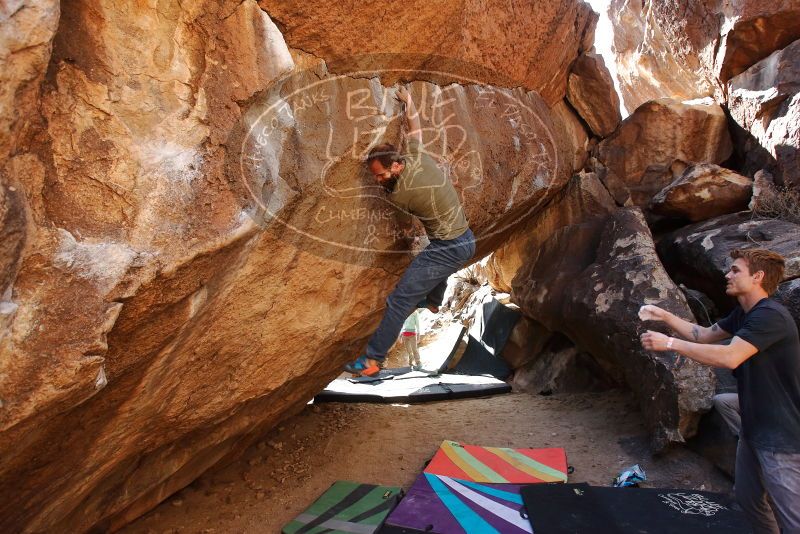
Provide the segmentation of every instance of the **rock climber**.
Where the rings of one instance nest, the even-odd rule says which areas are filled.
[[[800,533],[800,343],[797,326],[786,308],[769,297],[783,278],[785,259],[777,253],[762,249],[732,250],[733,263],[726,275],[726,293],[738,300],[738,305],[729,315],[710,327],[702,327],[681,319],[657,306],[647,305],[642,307],[639,314],[641,319],[665,322],[681,339],[650,331],[641,335],[641,342],[644,349],[656,351],[675,351],[702,364],[732,369],[736,377],[741,418],[735,468],[735,495],[756,533]],[[733,338],[728,345],[713,344],[728,338]]]
[[[422,132],[418,113],[410,93],[402,86],[395,95],[405,106],[405,117],[407,125],[407,151],[401,154],[392,144],[379,144],[371,149],[365,161],[368,170],[387,193],[388,199],[403,213],[415,216],[423,226],[430,242],[413,260],[386,301],[387,306],[380,324],[368,342],[365,353],[346,366],[345,370],[354,374],[372,376],[378,373],[390,348],[396,340],[406,318],[419,305],[436,311],[442,302],[448,277],[465,266],[475,253],[475,237],[470,229],[458,195],[453,185],[431,156],[425,153],[422,144]]]

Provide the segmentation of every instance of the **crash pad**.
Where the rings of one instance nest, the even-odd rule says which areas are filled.
[[[396,505],[402,495],[402,490],[398,487],[379,486],[346,481],[337,481],[326,491],[305,511],[283,527],[282,534],[350,533],[365,534],[376,532]]]
[[[502,380],[506,379],[510,374],[510,369],[501,356],[502,351],[514,326],[521,316],[519,311],[504,305],[492,297],[480,305],[468,333],[468,342],[464,353],[452,371],[457,373],[475,375],[490,375]]]
[[[465,327],[459,323],[453,323],[442,329],[437,332],[434,338],[424,345],[419,347],[420,361],[422,368],[430,372],[444,372],[447,368],[456,351],[465,331]]]
[[[517,534],[532,533],[531,525],[526,517],[520,492],[521,486],[513,484],[483,484],[424,473],[418,477],[401,502],[389,516],[380,531],[381,534],[405,534],[424,533],[445,534],[499,533]]]
[[[361,402],[384,403],[415,403],[451,399],[478,397],[511,392],[511,387],[506,383],[491,377],[442,374],[442,375],[431,376],[421,372],[414,372],[398,375],[388,375],[384,378],[366,380],[336,379],[314,398],[314,402]]]
[[[452,477],[458,479],[484,483],[516,483],[520,484],[550,482],[567,482],[567,461],[564,448],[522,449],[468,445],[446,440],[441,445],[425,469],[425,473]]]
[[[649,534],[665,534],[679,532],[683,534],[724,532],[736,534],[750,532],[743,514],[730,508],[731,499],[723,495],[711,492],[677,489],[596,487],[585,484],[543,484],[526,486],[520,490],[531,522],[536,534],[564,534],[577,532],[591,534],[611,534],[635,532]]]

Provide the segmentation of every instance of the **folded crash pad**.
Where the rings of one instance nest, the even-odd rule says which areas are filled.
[[[388,487],[344,481],[337,481],[311,505],[311,506],[289,523],[283,527],[282,534],[348,533],[367,534],[376,532],[396,505],[402,494],[400,487]]]
[[[533,533],[525,513],[520,492],[521,486],[512,484],[483,484],[424,473],[418,477],[401,502],[389,516],[380,531],[381,534],[407,534],[422,533],[447,534],[500,533],[516,534]]]
[[[586,484],[542,484],[526,486],[520,490],[531,522],[536,534],[563,534],[579,532],[589,534],[613,534],[633,532],[655,534],[682,533],[741,533],[750,532],[743,514],[730,508],[731,500],[723,495],[710,492],[674,489],[596,487]]]
[[[424,345],[419,348],[420,360],[421,366],[426,370],[432,372],[444,372],[456,351],[465,331],[465,327],[459,323],[454,323],[438,331],[434,338]]]
[[[449,399],[477,397],[511,392],[511,387],[506,383],[491,377],[456,375],[445,374],[433,376],[420,372],[414,372],[403,375],[388,375],[383,378],[353,381],[346,379],[336,379],[314,398],[314,402],[361,402],[384,403],[415,403]]]
[[[461,444],[453,441],[444,441],[425,469],[425,473],[446,476],[458,479],[484,483],[513,483],[522,484],[548,482],[567,482],[567,463],[565,450],[561,448],[533,449],[518,449],[495,447],[485,447]]]
[[[504,380],[510,375],[510,369],[501,356],[502,351],[514,326],[521,316],[520,312],[504,305],[492,298],[481,304],[476,313],[474,321],[470,328],[466,350],[454,368],[454,372],[462,374],[481,375],[491,375]]]

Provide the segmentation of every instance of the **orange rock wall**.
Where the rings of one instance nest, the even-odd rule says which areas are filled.
[[[40,1],[23,2],[11,19],[18,42],[6,38],[3,74],[16,85],[2,84],[0,136],[0,253],[0,504],[0,530],[7,532],[79,531],[116,528],[146,511],[223,458],[235,453],[312,398],[360,349],[381,315],[385,298],[410,258],[397,234],[396,213],[363,171],[360,156],[378,140],[400,141],[402,120],[390,72],[367,77],[331,68],[322,60],[345,40],[336,32],[308,36],[295,28],[308,14],[303,6],[266,2],[129,3],[116,0],[72,0],[61,5]],[[563,99],[569,65],[591,32],[595,18],[582,2],[565,2],[511,15],[498,6],[460,5],[458,40],[447,47],[415,35],[431,51],[448,52],[449,64],[416,63],[416,70],[452,68],[446,78],[413,74],[409,87],[422,113],[426,149],[438,159],[461,195],[482,255],[496,247],[517,223],[534,213],[568,181],[585,141],[546,105]],[[526,83],[503,86],[500,77],[473,84],[457,66],[461,58]],[[505,32],[515,32],[516,49],[530,51],[524,61],[512,61],[502,42],[484,54],[482,45]],[[561,37],[571,39],[544,69],[534,69],[536,57]],[[402,26],[384,29],[389,43],[410,38]],[[363,13],[341,14],[355,23],[372,17],[370,4]],[[410,8],[398,18],[420,19]],[[350,43],[374,53],[363,40]],[[552,30],[543,20],[563,21]],[[315,39],[321,48],[307,50]]]

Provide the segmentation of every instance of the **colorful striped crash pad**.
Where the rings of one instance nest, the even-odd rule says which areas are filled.
[[[425,469],[425,473],[482,483],[501,483],[524,484],[547,482],[567,482],[567,462],[565,450],[561,448],[531,449],[518,449],[465,445],[452,441],[444,441]]]
[[[485,533],[532,534],[532,527],[525,513],[520,490],[523,486],[512,484],[483,484],[423,473],[417,479],[401,502],[390,515],[381,529],[380,534],[412,534],[419,533],[442,534],[481,534]]]
[[[289,523],[283,527],[282,534],[352,533],[361,534],[370,534],[376,532],[400,499],[402,492],[399,487],[387,487],[344,481],[337,481],[311,505],[311,506]]]

